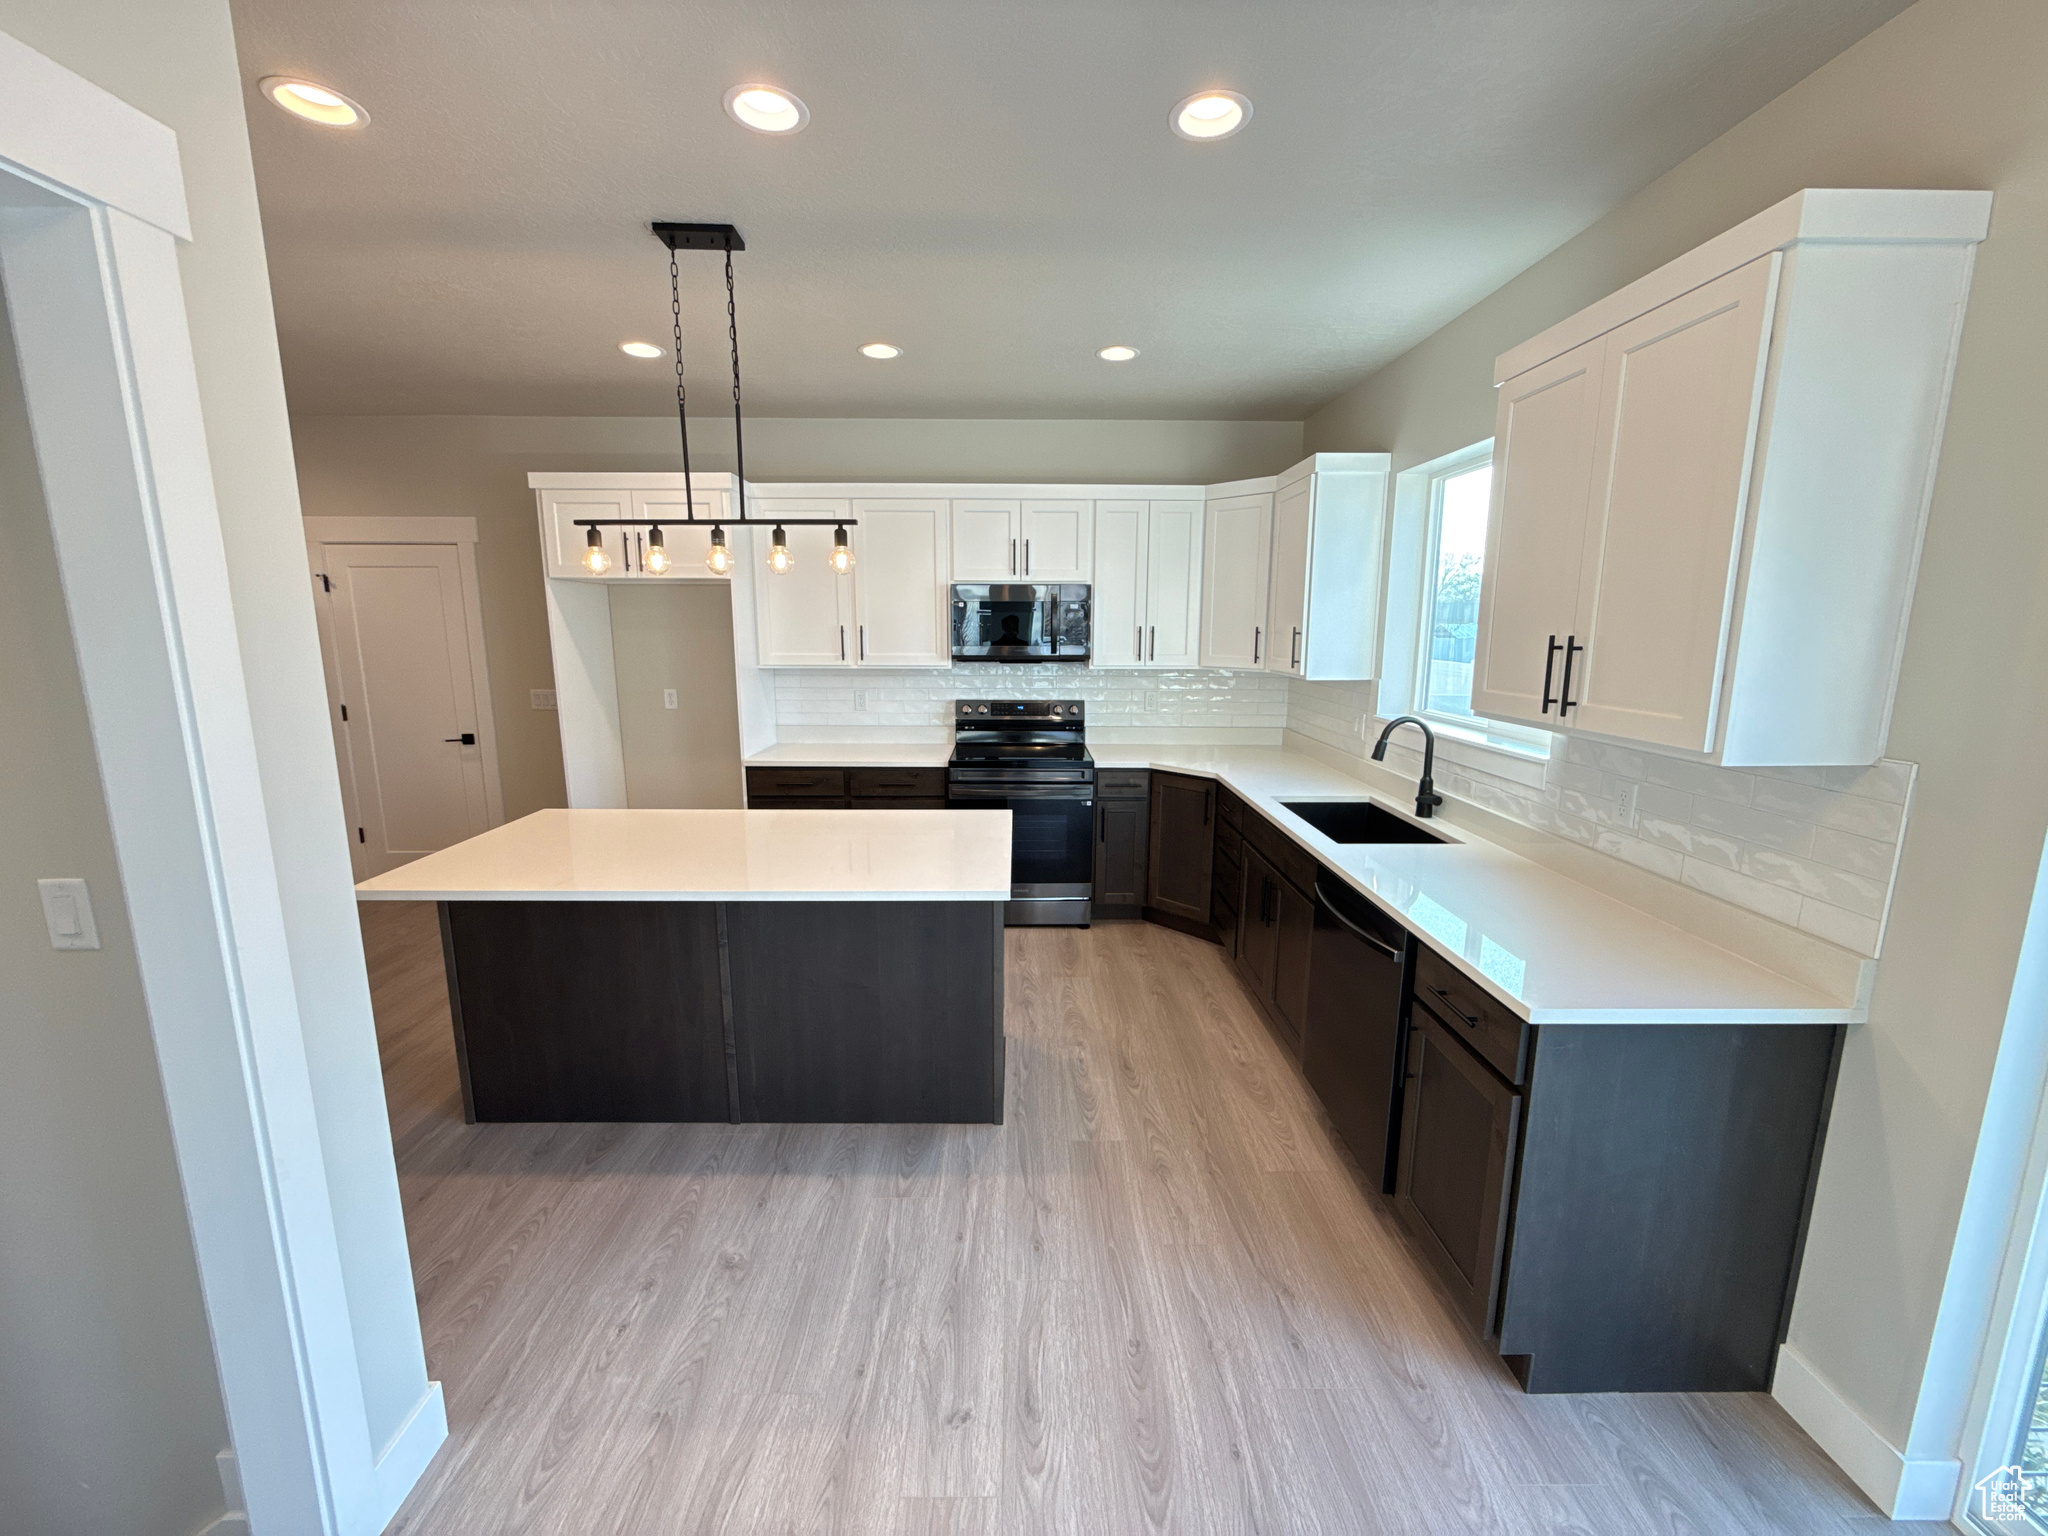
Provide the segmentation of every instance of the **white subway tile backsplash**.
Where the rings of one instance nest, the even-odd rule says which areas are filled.
[[[773,672],[778,725],[810,728],[951,727],[953,701],[959,698],[1055,698],[1083,700],[1090,724],[1101,728],[1236,729],[1277,733],[1287,722],[1288,679],[1275,674],[1197,670],[1128,672],[1090,669],[1084,666],[973,664],[926,670],[778,669]],[[863,695],[866,708],[856,707],[855,694]]]
[[[1870,767],[1779,767],[1742,771],[1574,737],[1559,737],[1548,761],[1445,739],[1438,743],[1438,782],[1446,792],[1496,814],[1589,847],[1861,953],[1875,956],[1882,933],[1914,772],[1913,764],[1887,760]],[[1363,757],[1379,728],[1375,685],[1292,682],[1286,726],[1329,747]],[[1391,744],[1385,764],[1399,773],[1419,774],[1422,753],[1405,731]]]

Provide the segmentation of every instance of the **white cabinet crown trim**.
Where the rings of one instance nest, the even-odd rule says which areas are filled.
[[[1769,253],[1803,244],[1976,244],[1988,235],[1992,195],[1989,191],[1898,189],[1808,189],[1798,192],[1498,356],[1493,381],[1499,385]]]

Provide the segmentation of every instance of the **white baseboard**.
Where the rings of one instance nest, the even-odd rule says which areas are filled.
[[[199,1532],[197,1536],[250,1536],[250,1528],[246,1514],[237,1510],[222,1515]]]
[[[1946,1521],[1951,1517],[1962,1468],[1959,1460],[1910,1460],[1867,1422],[1845,1397],[1791,1345],[1780,1348],[1772,1397],[1890,1520]]]
[[[448,1434],[445,1402],[441,1382],[429,1381],[427,1391],[404,1426],[390,1439],[376,1465],[374,1522],[367,1527],[378,1531],[386,1526],[425,1471]]]

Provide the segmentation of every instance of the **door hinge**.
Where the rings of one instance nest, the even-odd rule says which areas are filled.
[[[359,825],[358,832],[359,843],[366,843],[365,829]]]
[[[323,586],[323,591],[327,592],[331,592],[332,588],[331,580],[327,574],[323,572],[318,574]]]

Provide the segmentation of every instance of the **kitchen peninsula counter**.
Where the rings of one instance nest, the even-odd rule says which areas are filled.
[[[1002,1118],[1002,916],[1011,881],[1008,811],[544,810],[359,884],[358,899],[438,903],[466,1115],[471,1121],[662,1121],[999,1122]]]

